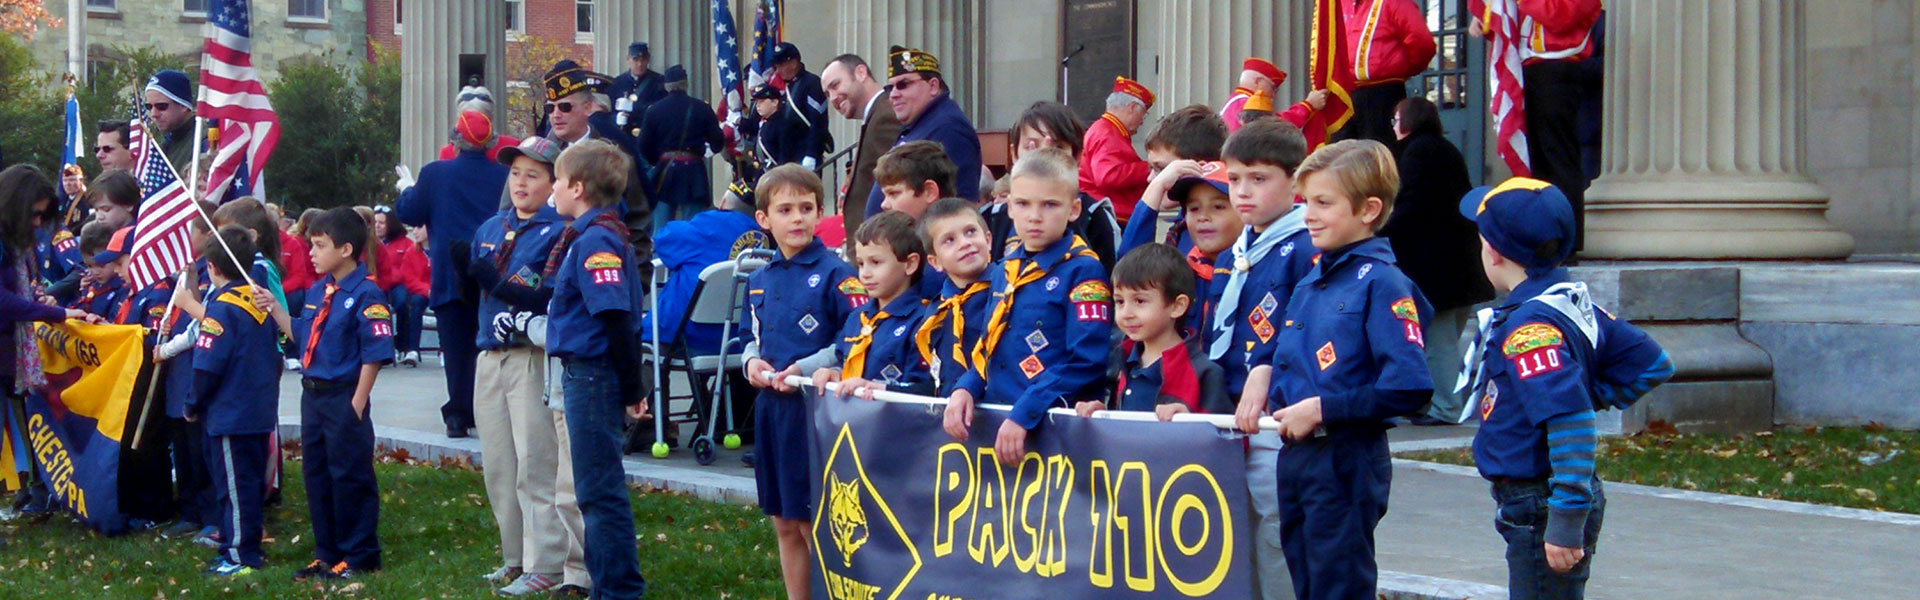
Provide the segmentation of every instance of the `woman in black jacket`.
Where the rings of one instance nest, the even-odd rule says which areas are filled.
[[[1435,384],[1435,394],[1425,416],[1452,421],[1460,419],[1463,399],[1451,392],[1461,363],[1459,341],[1475,304],[1494,298],[1479,259],[1480,243],[1475,225],[1458,214],[1459,201],[1472,187],[1466,161],[1460,152],[1443,134],[1435,105],[1422,97],[1404,99],[1395,108],[1392,124],[1399,141],[1397,161],[1401,185],[1389,220],[1381,232],[1390,242],[1401,269],[1411,278],[1436,311],[1427,333],[1428,366]],[[1415,419],[1419,423],[1431,423],[1429,419]]]

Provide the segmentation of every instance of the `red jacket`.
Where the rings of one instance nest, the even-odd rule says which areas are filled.
[[[1403,81],[1426,70],[1437,51],[1435,39],[1427,28],[1423,14],[1413,0],[1341,0],[1346,47],[1353,62],[1356,86],[1362,87],[1382,83]]]
[[[1520,32],[1531,32],[1521,52],[1524,64],[1555,60],[1583,60],[1591,56],[1593,48],[1590,38],[1592,28],[1601,16],[1601,0],[1519,0],[1518,7],[1521,18]],[[1483,0],[1470,0],[1470,11],[1484,23],[1491,23],[1490,9]]]
[[[382,289],[390,291],[396,287],[403,286],[410,292],[417,295],[426,296],[430,291],[430,266],[425,253],[421,252],[411,239],[401,236],[382,246],[379,258],[380,276],[377,281]]]
[[[1084,138],[1084,150],[1079,162],[1079,183],[1081,191],[1090,197],[1110,199],[1117,218],[1124,223],[1143,194],[1150,180],[1151,168],[1135,151],[1131,138],[1132,134],[1112,115],[1104,114],[1088,128]]]
[[[284,271],[282,279],[282,291],[289,294],[308,289],[319,280],[319,276],[312,263],[310,253],[310,247],[306,240],[282,230],[279,234],[281,247],[279,259]]]

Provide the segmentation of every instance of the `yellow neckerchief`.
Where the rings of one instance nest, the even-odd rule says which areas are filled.
[[[253,286],[241,285],[223,292],[217,297],[216,301],[226,303],[240,308],[253,317],[257,324],[264,323],[268,314],[258,309],[252,302]]]
[[[1116,117],[1110,113],[1103,113],[1102,119],[1113,125],[1120,134],[1126,138],[1131,138],[1132,132]]]
[[[922,358],[930,364],[937,362],[940,357],[931,349],[931,337],[941,326],[950,322],[951,331],[955,341],[950,348],[954,364],[961,368],[968,368],[968,352],[962,348],[965,317],[963,306],[970,298],[990,288],[990,284],[983,279],[972,283],[959,293],[941,301],[936,311],[925,320],[915,334],[916,346]]]
[[[875,329],[879,323],[892,316],[883,308],[879,308],[871,313],[863,311],[858,314],[862,324],[862,332],[855,340],[849,349],[842,372],[843,378],[865,378],[864,370],[867,356],[871,347]]]
[[[999,341],[1008,328],[1010,314],[1015,295],[1022,286],[1040,280],[1047,272],[1039,269],[1035,260],[1009,257],[1003,262],[1008,286],[997,300],[990,317],[984,337],[973,351],[973,363],[983,370]],[[1079,236],[1074,236],[1070,247],[1061,258],[1061,262],[1079,256],[1098,258]]]

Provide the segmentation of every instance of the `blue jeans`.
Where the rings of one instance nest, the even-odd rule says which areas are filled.
[[[396,334],[394,339],[396,352],[418,351],[423,328],[423,318],[427,300],[425,296],[411,293],[403,286],[397,286],[388,292],[389,301],[392,304]]]
[[[1602,524],[1605,502],[1600,481],[1597,476],[1594,480],[1594,503],[1588,517],[1584,533],[1586,556],[1567,573],[1558,573],[1549,568],[1544,547],[1551,490],[1544,479],[1525,482],[1494,483],[1493,495],[1497,503],[1495,527],[1507,543],[1506,558],[1509,568],[1509,596],[1512,600],[1581,599],[1590,574],[1590,567]]]
[[[565,417],[569,432],[576,498],[585,524],[585,556],[595,598],[630,599],[644,595],[646,584],[639,570],[632,509],[621,460],[625,409],[620,400],[619,383],[609,358],[566,358],[563,385]]]

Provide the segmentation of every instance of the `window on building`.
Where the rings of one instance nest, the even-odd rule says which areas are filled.
[[[183,0],[183,13],[190,16],[203,17],[206,15],[208,0]]]
[[[89,10],[110,12],[117,11],[117,0],[87,0],[86,5]]]
[[[403,17],[403,0],[395,0],[394,5],[394,17],[393,30],[395,35],[399,35],[402,33]]]
[[[315,20],[324,21],[327,17],[327,0],[288,0],[288,16],[290,20]]]
[[[576,0],[576,34],[589,35],[594,32],[594,0]]]
[[[521,0],[506,0],[507,8],[507,32],[512,35],[523,35],[525,31],[525,2]]]

